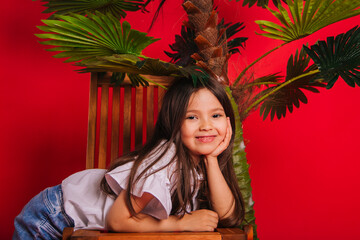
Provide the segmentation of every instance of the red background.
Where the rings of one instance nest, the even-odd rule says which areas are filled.
[[[358,154],[360,129],[358,122],[358,88],[350,88],[340,79],[331,90],[322,90],[320,94],[307,93],[309,104],[302,106],[281,120],[262,121],[257,110],[244,121],[244,135],[247,141],[247,154],[251,175],[258,233],[260,239],[357,239],[360,210],[359,204],[360,196],[358,192],[360,180],[358,170],[360,166]],[[2,239],[9,239],[13,231],[13,220],[28,200],[44,188],[61,183],[62,179],[75,172],[84,169],[87,131],[87,122],[89,75],[73,72],[76,68],[60,59],[53,59],[50,52],[46,52],[34,34],[41,32],[36,27],[47,16],[41,13],[44,9],[39,1],[22,0],[14,2],[8,1],[2,3],[0,18],[0,47],[1,51],[0,64],[0,142],[1,164],[0,185],[1,193],[0,204],[1,208],[0,233]],[[241,34],[249,38],[246,49],[241,56],[237,55],[230,60],[231,76],[236,76],[245,65],[281,43],[253,34],[259,30],[254,21],[258,19],[273,19],[266,10],[255,8],[242,8],[240,2],[221,1],[219,5],[220,16],[226,16],[229,22],[244,21],[247,27]],[[165,8],[150,35],[163,39],[145,50],[145,54],[167,60],[163,50],[169,50],[168,44],[174,42],[174,34],[179,32],[181,23],[185,14],[180,4],[181,0],[174,0],[165,4]],[[305,42],[312,44],[317,40],[347,31],[359,22],[360,16],[330,26],[299,42],[290,44],[258,64],[253,71],[258,76],[283,70],[290,53],[294,53]],[[137,13],[129,16],[128,20],[135,28],[146,32],[152,15]],[[149,10],[156,9],[150,5]]]

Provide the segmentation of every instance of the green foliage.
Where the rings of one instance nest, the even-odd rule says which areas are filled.
[[[340,76],[350,87],[355,87],[355,84],[360,86],[360,28],[357,26],[348,31],[348,32],[337,35],[336,38],[328,36],[327,41],[320,41],[309,48],[305,46],[304,47],[307,53],[318,67],[320,71],[320,75],[327,83],[326,89],[331,89]]]
[[[271,84],[278,84],[282,78],[283,77],[278,74],[280,73],[274,73],[276,74],[272,74],[257,78],[258,79],[253,80],[253,82],[248,85],[258,86],[256,87],[264,86],[268,87]]]
[[[318,87],[325,87],[325,84],[318,81],[317,75],[308,75],[300,78],[296,81],[290,81],[295,78],[303,75],[318,68],[314,65],[309,66],[310,57],[306,55],[305,51],[302,49],[299,54],[297,50],[295,56],[291,55],[288,61],[286,78],[284,83],[273,86],[268,88],[259,94],[262,95],[270,94],[264,101],[261,106],[260,111],[260,115],[264,115],[263,116],[264,121],[269,114],[272,121],[276,115],[278,119],[286,116],[287,109],[291,114],[294,107],[299,108],[301,102],[305,104],[308,102],[307,98],[302,90],[306,90],[315,93],[319,93]],[[271,94],[270,93],[275,89],[277,88],[279,89]]]
[[[269,5],[269,0],[244,0],[243,2],[243,6],[249,5],[249,7],[251,7],[256,4],[257,4],[258,7],[262,7],[264,8]],[[280,0],[272,0],[272,1],[276,7],[280,2]],[[285,2],[285,0],[281,0],[284,2]],[[235,1],[239,1],[241,0],[237,0]]]
[[[276,10],[267,9],[280,21],[281,25],[269,21],[261,20],[255,22],[260,26],[258,27],[266,33],[259,33],[264,36],[275,39],[279,39],[286,42],[290,42],[307,36],[333,23],[358,15],[360,12],[360,1],[356,0],[335,0],[337,1],[329,0],[305,0],[307,1],[299,0],[285,0],[288,5],[288,10],[280,4],[278,6]]]
[[[171,59],[171,61],[181,66],[186,66],[195,62],[191,57],[191,55],[195,53],[199,50],[194,40],[195,39],[195,35],[194,30],[183,25],[181,29],[181,34],[179,35],[175,35],[175,43],[169,45],[170,48],[173,52],[164,51],[166,55],[168,55]]]
[[[116,18],[109,14],[105,15],[97,11],[95,15],[89,13],[87,17],[77,14],[72,14],[69,16],[56,15],[61,20],[42,20],[47,26],[38,26],[38,28],[46,32],[45,34],[36,34],[36,36],[42,39],[51,39],[40,43],[54,46],[58,46],[54,48],[48,49],[48,51],[61,51],[53,57],[60,58],[69,58],[64,62],[72,62],[81,60],[94,58],[98,56],[110,56],[114,54],[132,54],[140,56],[143,49],[152,43],[158,40],[148,36],[146,33],[131,29],[130,24],[125,21],[121,24]]]
[[[193,65],[185,67],[178,66],[178,65],[162,61],[158,59],[146,58],[142,61],[139,57],[129,54],[119,54],[117,55],[100,57],[93,59],[88,60],[77,63],[78,67],[79,66],[85,67],[78,71],[83,72],[101,72],[105,71],[116,72],[121,72],[131,74],[151,75],[158,76],[171,76],[176,77],[183,76],[188,77],[193,79],[195,85],[199,82],[203,83],[209,78],[208,74],[204,72],[201,68]],[[135,84],[136,86],[143,85],[141,82]],[[143,78],[143,80],[150,81],[150,80]],[[148,83],[144,83],[145,85]]]
[[[74,13],[85,15],[89,12],[95,13],[97,11],[107,14],[109,13],[118,19],[126,17],[126,11],[137,11],[145,8],[149,1],[139,0],[41,0],[41,2],[47,2],[43,5],[48,8],[43,13],[55,13],[61,15],[68,15]],[[53,19],[55,15],[51,15],[49,19]]]
[[[247,162],[244,142],[243,139],[242,124],[240,120],[240,117],[238,113],[238,107],[233,97],[232,98],[232,93],[229,87],[225,88],[229,96],[231,101],[235,116],[235,122],[236,124],[234,145],[233,152],[233,161],[235,173],[237,178],[240,189],[245,205],[245,219],[240,227],[242,228],[246,225],[252,225],[254,228],[254,239],[256,240],[257,238],[255,219],[253,205],[254,207],[254,203],[252,200],[252,194],[251,181],[248,169],[250,168]]]
[[[142,56],[142,50],[149,45],[158,40],[148,36],[147,33],[140,32],[132,29],[129,23],[125,21],[121,24],[117,19],[110,14],[103,14],[97,11],[96,14],[88,13],[86,17],[79,14],[72,14],[69,16],[57,15],[58,20],[43,20],[46,26],[38,26],[38,28],[47,33],[43,34],[36,34],[36,36],[42,39],[51,39],[39,42],[46,45],[57,46],[46,50],[51,51],[60,52],[53,56],[56,58],[67,58],[64,62],[76,62],[80,61],[87,62],[91,61],[96,62],[96,57],[107,56],[111,56],[115,54],[127,54],[131,55],[138,60],[137,56]],[[137,86],[142,85],[148,85],[147,81],[136,73],[132,74],[128,74],[132,83]],[[120,84],[125,78],[125,73],[118,73],[113,70],[112,81]]]
[[[243,21],[242,23],[238,22],[233,24],[229,23],[225,24],[224,21],[224,19],[222,19],[218,26],[221,28],[225,28],[226,29],[227,45],[229,54],[240,53],[239,47],[244,48],[245,48],[245,43],[248,38],[246,37],[239,37],[233,38],[234,34],[235,35],[245,28]]]
[[[192,54],[197,53],[199,49],[194,40],[196,36],[194,30],[188,27],[183,25],[181,31],[181,35],[175,35],[175,43],[169,45],[173,52],[169,52],[165,51],[165,52],[171,59],[171,61],[181,66],[186,66],[190,64],[194,64],[195,62],[191,57]],[[225,24],[223,19],[219,24],[219,31],[221,28],[225,28],[226,38],[227,36],[227,42],[228,52],[231,54],[240,53],[239,47],[245,48],[246,37],[241,37],[233,38],[233,36],[239,32],[244,29],[243,23],[237,23],[231,24],[229,23]]]

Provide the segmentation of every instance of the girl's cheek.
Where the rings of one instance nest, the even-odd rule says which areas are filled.
[[[223,134],[226,134],[228,127],[229,127],[227,119],[225,117],[225,120],[223,121],[221,129],[222,129]]]

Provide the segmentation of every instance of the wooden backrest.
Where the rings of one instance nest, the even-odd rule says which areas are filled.
[[[146,139],[151,135],[161,104],[161,99],[164,92],[164,89],[153,84],[147,87],[132,87],[128,79],[125,79],[124,83],[119,86],[112,84],[110,78],[111,74],[91,73],[89,107],[88,130],[88,136],[86,160],[86,168],[106,168],[111,161],[145,143]],[[147,76],[146,77],[159,82],[163,85],[167,85],[172,78]]]

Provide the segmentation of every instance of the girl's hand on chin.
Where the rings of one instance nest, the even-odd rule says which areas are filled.
[[[232,129],[229,117],[227,117],[227,127],[226,134],[223,140],[213,152],[205,156],[206,161],[207,160],[210,160],[215,158],[217,161],[217,156],[221,154],[229,145],[231,139],[232,133]]]

